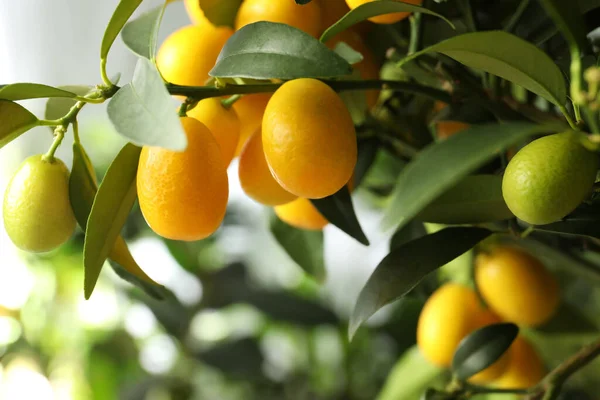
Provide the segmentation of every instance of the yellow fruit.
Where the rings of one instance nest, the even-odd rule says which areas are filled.
[[[289,203],[274,207],[274,211],[279,218],[290,225],[300,229],[313,230],[321,230],[329,223],[307,198],[299,198]]]
[[[526,389],[535,385],[542,380],[546,372],[542,361],[536,351],[528,341],[521,336],[518,336],[511,346],[508,352],[510,356],[508,365],[504,373],[496,380],[492,384],[493,386],[504,389]]]
[[[410,12],[401,12],[397,13],[386,14],[369,18],[369,20],[375,23],[380,24],[392,24],[404,19],[410,15]],[[376,0],[345,0],[350,8],[353,9],[371,1],[378,1]],[[403,0],[403,2],[415,5],[421,5],[423,0]]]
[[[591,192],[599,165],[598,155],[588,150],[579,142],[577,134],[570,132],[566,132],[543,137],[532,142],[520,150],[509,163],[505,172],[502,186],[503,196],[509,209],[520,219],[528,223],[536,225],[552,223],[565,217],[584,201]]]
[[[192,110],[188,111],[187,115],[198,120],[208,127],[220,146],[225,164],[229,165],[234,156],[239,141],[241,128],[240,121],[235,110],[231,108],[227,108],[223,106],[219,98],[207,98],[199,102]]]
[[[298,5],[295,1],[291,0],[276,1],[270,0],[244,0],[238,11],[235,23],[236,31],[246,25],[261,21],[266,21],[286,24],[297,28],[315,37],[319,36],[321,32],[321,11],[319,5],[316,0],[304,5]]]
[[[239,118],[241,125],[240,139],[235,154],[239,155],[248,139],[260,128],[261,128],[263,115],[267,105],[271,97],[271,93],[259,93],[257,94],[246,95],[234,103],[233,108],[236,112]]]
[[[193,241],[205,238],[217,230],[224,217],[228,198],[228,181],[226,167],[218,144],[206,126],[193,118],[186,117],[180,119],[189,143],[185,151],[178,152],[156,147],[143,147],[140,158],[137,179],[137,186],[140,208],[149,226],[160,236],[176,240]]]
[[[263,204],[273,206],[288,203],[298,197],[283,189],[272,176],[264,156],[261,131],[257,130],[251,137],[246,144],[240,156],[238,173],[242,188],[247,195],[256,201]]]
[[[349,112],[340,97],[331,88],[321,81],[306,78],[286,82],[273,95],[266,108],[262,124],[263,146],[267,162],[274,177],[284,189],[300,197],[313,198],[323,198],[336,192],[349,181],[355,167],[357,156],[357,144],[353,122]]]
[[[206,18],[204,13],[200,6],[200,0],[184,0],[185,9],[192,23],[198,25],[206,23],[210,23],[210,21]]]
[[[234,32],[228,27],[215,27],[211,24],[203,24],[201,25],[189,25],[179,29],[166,38],[158,50],[156,62],[159,70],[165,80],[174,84],[190,86],[202,86],[209,77],[208,73],[212,69],[221,50],[225,43]]]
[[[559,287],[554,277],[538,259],[519,249],[511,247],[497,247],[489,253],[481,253],[476,257],[475,277],[476,283],[482,296],[488,305],[504,320],[523,325],[532,326],[537,326],[549,320],[557,309],[560,301]]]
[[[438,121],[435,123],[436,129],[437,138],[440,140],[446,139],[451,136],[470,127],[470,125],[466,123],[459,121],[452,121],[448,120],[446,121]]]
[[[23,162],[9,182],[4,195],[3,212],[4,225],[8,235],[15,245],[21,249],[32,252],[44,252],[52,250],[64,243],[70,238],[76,228],[76,221],[71,206],[69,196],[69,170],[61,160],[55,158],[51,161],[44,160],[42,155],[35,155],[28,158]]]

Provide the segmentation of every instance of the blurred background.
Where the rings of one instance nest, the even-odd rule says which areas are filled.
[[[195,399],[288,399],[417,400],[426,386],[447,378],[446,373],[428,365],[414,348],[416,321],[425,299],[443,279],[468,279],[470,254],[457,259],[399,303],[381,310],[348,344],[346,322],[358,294],[375,265],[389,252],[390,238],[377,229],[386,197],[376,190],[358,189],[354,196],[355,208],[372,246],[364,247],[331,225],[324,229],[327,279],[322,285],[307,277],[278,245],[267,227],[271,211],[243,196],[237,177],[236,161],[230,166],[230,204],[224,226],[210,239],[193,243],[168,242],[152,234],[136,207],[123,231],[134,257],[148,274],[173,294],[160,303],[122,280],[106,265],[93,295],[87,302],[83,297],[82,232],[56,252],[34,256],[17,250],[2,230],[0,234],[0,399],[78,399],[176,400]],[[68,84],[94,84],[99,82],[99,46],[106,24],[119,0],[0,0],[0,83],[35,82],[57,86]],[[82,141],[101,177],[124,142],[108,123],[104,105],[86,107],[79,118]],[[36,128],[0,150],[0,194],[18,165],[30,154],[45,152],[53,140],[49,128]],[[568,275],[562,280],[572,304],[596,322],[600,322],[597,305],[599,294],[585,277]],[[549,365],[556,364],[592,336],[588,333],[568,336],[538,333],[536,341]],[[365,179],[363,187],[384,188],[391,186],[403,164],[382,150]],[[118,39],[108,59],[109,75],[121,74],[121,83],[131,79],[136,59]],[[168,6],[159,39],[189,22],[181,1]],[[586,399],[578,390],[585,387],[589,393],[600,393],[598,366],[578,375],[572,399]],[[71,165],[71,134],[67,136],[56,155]],[[39,117],[44,113],[44,100],[21,102]],[[146,0],[135,15],[161,4],[161,0]],[[550,252],[546,261],[553,266],[563,262]]]

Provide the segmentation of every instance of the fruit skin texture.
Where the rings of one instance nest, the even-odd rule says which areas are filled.
[[[483,308],[475,292],[471,289],[465,286],[453,283],[447,283],[434,292],[427,301],[420,315],[417,328],[417,344],[424,357],[434,364],[441,367],[449,367],[455,352],[460,342],[468,335],[478,329],[491,324],[499,322],[499,318],[490,310]],[[509,358],[503,356],[498,362],[471,378],[471,381],[477,383],[488,382],[498,377],[505,369]]]
[[[369,18],[369,20],[375,23],[380,24],[392,24],[404,19],[411,14],[408,12],[401,12],[397,13],[386,14]],[[363,4],[373,1],[378,1],[376,0],[345,0],[350,8],[353,9]],[[403,0],[403,2],[415,5],[421,5],[423,0]]]
[[[318,80],[305,78],[286,82],[273,95],[266,108],[262,123],[263,145],[265,156],[274,177],[284,189],[300,197],[313,198],[323,198],[336,192],[348,182],[353,173],[357,158],[357,144],[353,121],[348,110],[339,96],[330,87]]]
[[[203,123],[211,132],[220,146],[225,164],[229,165],[234,156],[240,138],[241,124],[239,119],[235,110],[231,108],[225,108],[222,104],[220,98],[208,98],[200,101],[192,110],[187,112],[187,115]]]
[[[69,193],[69,170],[61,160],[55,158],[51,161],[42,160],[42,155],[34,155],[26,159],[21,165],[11,179],[5,191],[3,207],[3,214],[4,224],[8,235],[15,245],[21,249],[32,252],[46,252],[54,249],[67,241],[74,232],[76,225],[76,220],[70,204]]]
[[[594,183],[599,165],[598,156],[583,147],[575,133],[571,132],[566,132],[543,137],[532,142],[520,150],[510,161],[505,172],[502,186],[503,196],[509,209],[520,219],[530,224],[537,225],[551,223],[561,219],[567,215],[583,202],[590,192]]]
[[[202,86],[209,77],[208,73],[212,69],[221,50],[225,43],[234,32],[228,27],[215,27],[211,24],[203,24],[201,25],[189,25],[181,28],[167,37],[160,47],[157,53],[156,63],[159,70],[165,80],[173,84],[192,86]]]
[[[160,236],[175,240],[193,241],[206,238],[218,229],[225,215],[229,192],[226,167],[218,144],[206,126],[193,118],[185,117],[180,119],[188,140],[188,145],[185,151],[177,152],[161,148],[146,146],[142,148],[137,175],[137,186],[140,208],[149,226]]]
[[[484,300],[500,317],[507,321],[526,326],[538,326],[549,320],[557,310],[560,300],[559,286],[555,278],[538,259],[519,249],[511,247],[497,247],[489,253],[481,253],[477,256],[475,264],[475,281]]]
[[[280,186],[271,174],[264,155],[262,143],[262,134],[259,129],[251,137],[246,144],[240,156],[238,172],[240,181],[242,188],[247,195],[259,203],[273,206],[288,203],[298,197],[288,192]]]
[[[491,383],[494,387],[506,389],[526,389],[535,385],[541,381],[544,377],[546,372],[544,365],[537,352],[527,340],[519,335],[513,343],[508,351],[510,358],[508,365],[504,373],[496,380]]]
[[[267,105],[271,97],[271,93],[259,93],[244,96],[233,104],[233,108],[237,114],[241,124],[240,138],[236,150],[236,156],[240,154],[248,139],[260,128],[261,128],[263,115]]]
[[[297,28],[305,32],[314,37],[318,37],[321,32],[321,10],[319,5],[316,0],[304,5],[299,5],[292,1],[254,0],[244,0],[239,9],[235,22],[235,29],[238,30],[246,25],[260,21],[266,21],[286,24]]]
[[[279,218],[290,225],[300,229],[313,230],[322,230],[328,223],[327,219],[320,213],[308,199],[304,198],[299,198],[289,203],[274,207],[274,211]]]

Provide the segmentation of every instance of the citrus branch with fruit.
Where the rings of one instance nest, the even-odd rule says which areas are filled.
[[[120,275],[152,296],[165,297],[165,290],[145,274],[131,255],[120,233],[136,200],[149,227],[162,238],[185,242],[207,239],[223,224],[229,199],[228,167],[236,157],[241,187],[249,198],[274,210],[271,228],[275,238],[306,273],[319,281],[325,278],[324,266],[305,261],[299,254],[322,251],[323,236],[306,236],[331,224],[366,246],[370,243],[353,208],[352,195],[359,189],[368,191],[383,209],[381,230],[391,233],[391,249],[366,282],[347,325],[351,337],[379,308],[413,294],[461,255],[474,254],[473,267],[449,279],[437,279],[418,318],[416,342],[420,355],[439,370],[451,370],[453,378],[442,388],[428,389],[424,399],[464,399],[487,393],[524,395],[531,399],[555,400],[568,378],[600,354],[600,345],[596,341],[549,372],[534,345],[534,332],[555,321],[564,302],[560,282],[540,258],[539,246],[554,247],[588,276],[598,277],[600,266],[572,255],[579,248],[600,255],[597,180],[600,146],[600,68],[595,66],[598,55],[587,36],[583,15],[600,6],[592,1],[570,6],[559,0],[540,0],[538,5],[552,23],[552,31],[535,41],[519,30],[532,3],[523,0],[493,24],[481,17],[487,12],[477,1],[311,0],[184,1],[193,24],[178,29],[157,46],[158,30],[169,3],[132,18],[142,0],[121,0],[106,28],[100,51],[101,85],[58,87],[23,82],[0,86],[0,147],[36,126],[51,126],[55,137],[46,154],[28,157],[15,173],[4,194],[4,225],[14,245],[28,252],[48,252],[67,242],[78,225],[86,233],[83,251],[85,297],[90,298],[106,260]],[[78,133],[78,114],[84,106],[108,101],[107,114],[116,132],[128,140],[99,184]],[[121,86],[107,72],[110,48],[118,36],[139,58],[132,81]],[[401,165],[384,179],[369,179],[369,170],[382,169],[375,156],[383,151]],[[71,126],[74,132],[72,171],[54,155]],[[40,120],[16,101],[48,97],[47,116]],[[300,252],[289,244],[303,240]],[[555,52],[548,43],[560,44]]]

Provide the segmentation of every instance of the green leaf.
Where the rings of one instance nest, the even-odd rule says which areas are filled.
[[[187,139],[179,118],[173,106],[173,101],[165,87],[162,78],[156,68],[149,60],[140,58],[137,63],[132,82],[122,87],[111,100],[107,107],[108,115],[116,131],[133,143],[140,146],[145,145],[161,147],[177,151],[185,150],[187,143]]]
[[[361,62],[363,59],[363,55],[344,42],[340,42],[335,46],[334,51],[343,58],[350,64],[355,64]]]
[[[354,210],[351,197],[347,186],[344,186],[337,192],[330,196],[320,199],[312,199],[310,200],[320,213],[331,223],[347,234],[355,239],[360,243],[368,246],[369,242],[361,227]]]
[[[561,107],[565,104],[567,97],[567,91],[564,76],[559,68],[547,54],[532,44],[512,34],[502,31],[488,31],[482,32],[468,33],[450,38],[404,58],[400,63],[401,65],[422,55],[431,52],[438,52],[446,55],[469,67],[479,69],[520,85],[534,93]]]
[[[285,223],[274,215],[270,218],[270,230],[277,241],[287,253],[294,262],[299,266],[308,274],[314,277],[318,282],[324,282],[326,275],[323,252],[323,232],[297,229]]]
[[[109,51],[119,33],[127,21],[142,2],[144,0],[121,0],[114,12],[108,24],[104,34],[101,46],[100,57],[102,60],[106,60]]]
[[[76,98],[77,94],[69,91],[63,88],[58,88],[41,84],[31,83],[14,83],[16,84],[6,85],[0,89],[0,99],[16,101],[21,100],[39,98],[51,98],[55,97],[64,98]]]
[[[210,72],[211,76],[228,78],[283,79],[337,77],[348,75],[352,73],[352,66],[341,57],[316,39],[304,32],[294,27],[284,24],[263,21],[247,25],[240,29],[227,41],[218,58],[215,66]]]
[[[414,220],[399,229],[395,232],[390,240],[390,245],[389,247],[391,251],[409,242],[424,236],[427,235],[427,231],[423,223],[419,221]]]
[[[212,23],[217,26],[228,26],[233,28],[236,16],[239,8],[243,0],[197,0],[206,18]]]
[[[90,297],[94,288],[103,265],[114,246],[136,198],[136,175],[141,148],[128,143],[124,146],[110,166],[96,194],[88,220],[84,245],[84,261],[85,273],[84,292],[86,300]]]
[[[379,0],[365,3],[353,9],[333,25],[326,30],[321,36],[320,41],[324,43],[341,32],[360,22],[376,16],[393,13],[402,12],[418,12],[435,16],[442,19],[447,22],[450,26],[454,28],[453,24],[443,16],[427,9],[422,7],[398,1]]]
[[[589,237],[600,238],[600,210],[597,205],[592,205],[582,204],[581,206],[568,216],[559,221],[550,224],[537,226],[534,228],[538,231],[550,232],[570,236]]]
[[[444,229],[436,233],[419,238],[394,249],[383,259],[369,278],[359,295],[349,323],[349,335],[351,338],[361,324],[382,307],[404,296],[418,284],[425,276],[464,253],[491,234],[489,230],[481,228],[454,227]]]
[[[455,376],[459,379],[464,381],[482,371],[490,366],[495,362],[509,349],[519,332],[519,327],[511,322],[491,325],[481,328],[470,334],[461,341],[453,357],[452,364],[452,369]]]
[[[357,161],[354,172],[354,187],[358,188],[361,184],[364,178],[374,163],[379,149],[379,141],[373,138],[358,140],[358,152]]]
[[[78,101],[74,98],[60,97],[52,97],[47,100],[45,110],[44,118],[48,120],[55,120],[64,117],[76,103]],[[90,86],[78,85],[69,85],[67,86],[60,86],[59,89],[76,94],[78,96],[84,96],[94,88]],[[49,128],[53,131],[53,126]]]
[[[143,14],[139,17],[127,23],[123,28],[121,35],[123,41],[128,48],[134,53],[142,57],[149,59],[154,59],[155,57],[157,42],[157,36],[167,3],[166,2],[161,6],[157,7]]]
[[[502,193],[502,177],[494,175],[476,175],[467,177],[451,189],[447,191],[422,210],[415,218],[425,222],[445,224],[473,224],[497,221],[513,218],[514,216],[505,203]]]
[[[543,7],[567,40],[571,46],[575,46],[582,51],[586,50],[590,47],[590,43],[587,38],[587,32],[585,28],[586,24],[583,18],[577,2],[569,2],[562,0],[539,0]]]
[[[18,104],[7,100],[0,100],[0,149],[23,133],[38,125],[38,118],[25,108]]]
[[[504,149],[519,142],[534,134],[556,132],[565,128],[561,125],[536,125],[525,123],[506,123],[504,124],[477,125],[456,134],[445,140],[429,145],[405,168],[401,171],[384,220],[384,227],[391,228],[401,226],[417,215],[420,211],[466,176],[497,155]]]
[[[115,272],[120,278],[141,289],[150,296],[158,300],[163,300],[167,298],[171,295],[169,291],[164,286],[150,282],[146,279],[141,278],[137,275],[132,273],[127,269],[112,259],[110,258],[109,263]],[[116,240],[122,240],[121,236]]]

